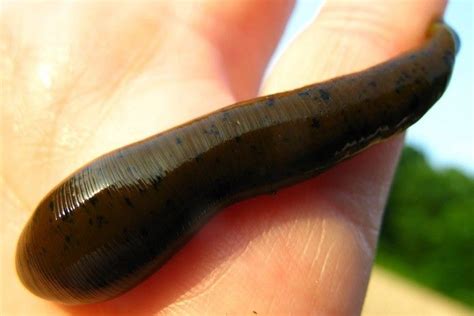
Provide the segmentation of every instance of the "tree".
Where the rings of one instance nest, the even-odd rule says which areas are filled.
[[[437,170],[431,167],[422,153],[411,147],[406,147],[404,151],[396,174],[387,206],[378,251],[377,262],[382,265],[405,275],[423,284],[470,305],[474,305],[474,179],[455,169]]]

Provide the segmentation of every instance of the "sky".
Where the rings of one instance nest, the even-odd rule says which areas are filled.
[[[448,5],[447,11],[445,15],[445,21],[457,31],[461,39],[461,48],[456,60],[455,68],[448,88],[443,96],[423,118],[408,130],[406,142],[410,145],[422,150],[425,154],[432,166],[438,169],[449,168],[457,168],[474,177],[474,30],[474,0],[451,0]],[[295,38],[308,23],[316,16],[323,1],[319,0],[298,0],[279,46],[273,58],[277,59],[291,40]]]

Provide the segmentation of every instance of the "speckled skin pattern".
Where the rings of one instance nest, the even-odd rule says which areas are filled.
[[[219,210],[225,206],[245,198],[272,191],[316,175],[374,143],[402,131],[415,122],[435,103],[445,90],[452,70],[457,43],[456,35],[445,25],[440,23],[431,28],[430,38],[423,47],[366,70],[288,92],[258,98],[232,105],[142,141],[116,150],[100,157],[78,170],[53,189],[41,202],[25,227],[18,244],[16,262],[19,277],[26,287],[40,297],[69,304],[82,304],[107,300],[129,290],[159,268]]]

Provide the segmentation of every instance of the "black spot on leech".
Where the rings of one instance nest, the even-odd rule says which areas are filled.
[[[90,219],[88,221],[89,225],[93,226],[93,222],[92,218],[88,218]]]
[[[265,106],[271,107],[273,106],[275,102],[274,98],[268,98],[265,103],[267,105]]]
[[[203,160],[202,155],[199,155],[195,157],[195,161],[197,162],[201,162]]]
[[[158,190],[159,186],[160,181],[161,183],[162,178],[158,176],[158,177],[153,178],[152,177],[151,182],[155,190]]]
[[[310,93],[306,90],[300,92],[297,94],[301,97],[309,97],[310,95]]]
[[[176,137],[176,144],[180,145],[182,142],[181,138],[180,137]]]
[[[147,237],[148,236],[148,232],[146,228],[141,228],[140,230],[140,234],[144,237]]]
[[[241,136],[237,136],[233,139],[238,143],[242,142],[241,141]]]
[[[217,135],[216,136],[220,134],[220,132],[216,125],[214,124],[211,125],[211,130],[213,133],[213,135]]]
[[[215,124],[211,124],[211,127],[208,129],[203,129],[203,133],[205,134],[209,134],[214,136],[218,136],[220,134],[218,129]]]
[[[71,239],[69,235],[66,235],[65,238],[66,243],[69,243]]]
[[[418,108],[420,101],[419,97],[416,94],[412,96],[410,103],[410,108],[414,110]]]
[[[319,89],[319,93],[321,98],[325,101],[328,101],[330,98],[330,94],[327,90],[321,89]]]
[[[453,63],[454,59],[452,53],[450,51],[446,51],[443,55],[442,58],[445,64],[449,67],[451,67]]]
[[[97,197],[94,196],[89,199],[89,200],[94,207],[98,202],[98,201]]]
[[[124,199],[126,203],[129,207],[133,208],[134,206],[130,199],[126,197]]]
[[[369,84],[370,86],[375,88],[377,85],[375,81],[370,81]]]
[[[108,222],[105,218],[104,216],[98,215],[100,216],[96,216],[96,222],[98,227],[100,228],[104,225],[108,223]]]
[[[229,117],[229,113],[227,112],[223,112],[222,117],[223,115],[222,120],[224,122],[228,121]]]
[[[401,89],[397,87],[395,90],[396,94],[400,94],[401,93]]]
[[[312,118],[311,123],[311,127],[315,128],[319,128],[320,127],[320,123],[318,119],[316,118]]]
[[[50,201],[49,203],[49,207],[52,212],[54,209],[54,205],[53,201]]]

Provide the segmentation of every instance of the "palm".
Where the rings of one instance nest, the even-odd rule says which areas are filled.
[[[90,312],[100,310],[106,313],[130,312],[147,314],[159,311],[213,313],[262,311],[266,313],[319,310],[348,312],[360,309],[374,251],[381,213],[400,141],[386,143],[348,162],[319,178],[282,191],[271,197],[261,197],[236,205],[218,215],[176,256],[162,269],[141,285],[123,296],[108,302],[84,307],[61,307],[34,297],[21,286],[14,272],[14,251],[19,232],[41,197],[63,178],[86,162],[105,152],[156,133],[240,99],[256,96],[266,64],[279,37],[291,7],[268,2],[243,1],[239,3],[230,1],[223,5],[187,2],[170,5],[163,2],[123,5],[114,3],[75,5],[68,3],[30,7],[10,6],[4,9],[0,27],[2,56],[0,72],[5,92],[0,96],[2,105],[3,166],[1,175],[3,215],[2,227],[3,283],[11,286],[5,308],[12,312],[35,313]],[[323,23],[316,25],[294,45],[264,85],[264,92],[286,89],[364,67],[386,58],[387,52],[374,50],[360,58],[347,59],[341,64],[345,50],[325,51],[312,37],[321,43],[336,42]],[[370,41],[348,42],[354,51],[365,50]],[[419,38],[415,36],[399,46],[410,46]],[[319,56],[316,64],[311,56]],[[338,68],[327,67],[333,62]]]

